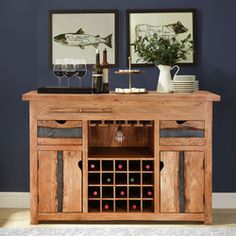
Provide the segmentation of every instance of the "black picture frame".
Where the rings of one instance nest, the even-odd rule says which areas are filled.
[[[118,66],[118,11],[116,10],[49,10],[49,66],[52,67],[56,58],[84,58],[89,66],[95,64],[95,52],[98,47],[100,53],[105,47],[107,50],[108,63],[112,66]]]
[[[137,26],[136,23],[146,25],[152,26],[154,21],[155,23],[154,27],[163,27],[167,25],[175,23],[178,21],[184,21],[183,27],[186,23],[189,27],[187,32],[181,35],[187,37],[187,34],[191,33],[192,38],[191,38],[194,42],[194,52],[191,53],[186,61],[182,61],[176,64],[180,66],[195,66],[197,62],[197,49],[196,26],[196,9],[144,9],[146,10],[138,9],[127,9],[126,12],[126,19],[127,41],[127,58],[131,56],[131,65],[135,67],[144,67],[153,66],[153,64],[151,63],[137,62],[138,57],[135,53],[132,45],[135,33],[135,29],[134,25]],[[137,29],[136,32],[137,35]],[[127,63],[128,65],[128,60]]]

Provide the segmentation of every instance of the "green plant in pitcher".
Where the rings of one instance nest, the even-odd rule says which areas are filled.
[[[179,40],[175,37],[168,38],[160,37],[159,37],[156,33],[151,36],[142,38],[143,37],[140,37],[133,43],[130,45],[134,46],[134,50],[140,58],[137,62],[141,59],[145,62],[148,63],[153,63],[157,66],[158,65],[167,65],[172,66],[179,62],[181,60],[186,60],[187,58],[187,54],[189,54],[189,52],[194,51],[193,46],[193,40],[191,40],[191,34],[190,34],[185,38],[181,40]]]

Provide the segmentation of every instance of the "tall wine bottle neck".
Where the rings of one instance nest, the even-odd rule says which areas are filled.
[[[100,57],[99,52],[100,51],[96,50],[96,64],[99,65],[100,63]]]
[[[103,51],[103,60],[102,64],[104,65],[108,65],[107,58],[107,52],[105,48]]]

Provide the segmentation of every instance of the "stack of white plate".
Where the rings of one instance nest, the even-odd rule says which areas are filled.
[[[173,80],[171,80],[171,90],[174,92],[185,93],[192,92],[198,90],[199,90],[199,82],[200,81],[196,80],[195,76],[179,75],[178,76],[174,76]]]

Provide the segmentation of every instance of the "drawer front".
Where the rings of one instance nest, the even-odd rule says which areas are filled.
[[[93,98],[94,98],[93,102],[89,101],[79,101],[77,100],[69,102],[59,101],[47,101],[49,102],[41,101],[36,101],[32,104],[34,109],[37,120],[55,120],[59,119],[64,120],[109,120],[114,119],[114,120],[118,118],[124,120],[131,120],[140,119],[141,116],[143,120],[154,120],[152,119],[165,120],[183,119],[192,120],[194,119],[199,120],[203,120],[205,117],[203,110],[205,110],[205,104],[200,102],[183,102],[179,103],[173,102],[152,101],[146,102],[132,102],[126,99],[127,96],[125,94],[122,101],[114,99],[109,99],[103,100],[98,96],[94,95]]]
[[[82,122],[80,121],[52,120],[48,120],[50,121],[38,121],[37,128],[37,141],[39,145],[82,145]]]
[[[193,121],[178,120],[174,121],[160,121],[160,145],[170,146],[181,145],[204,145],[205,141],[204,136],[205,138],[205,125],[204,121]]]

